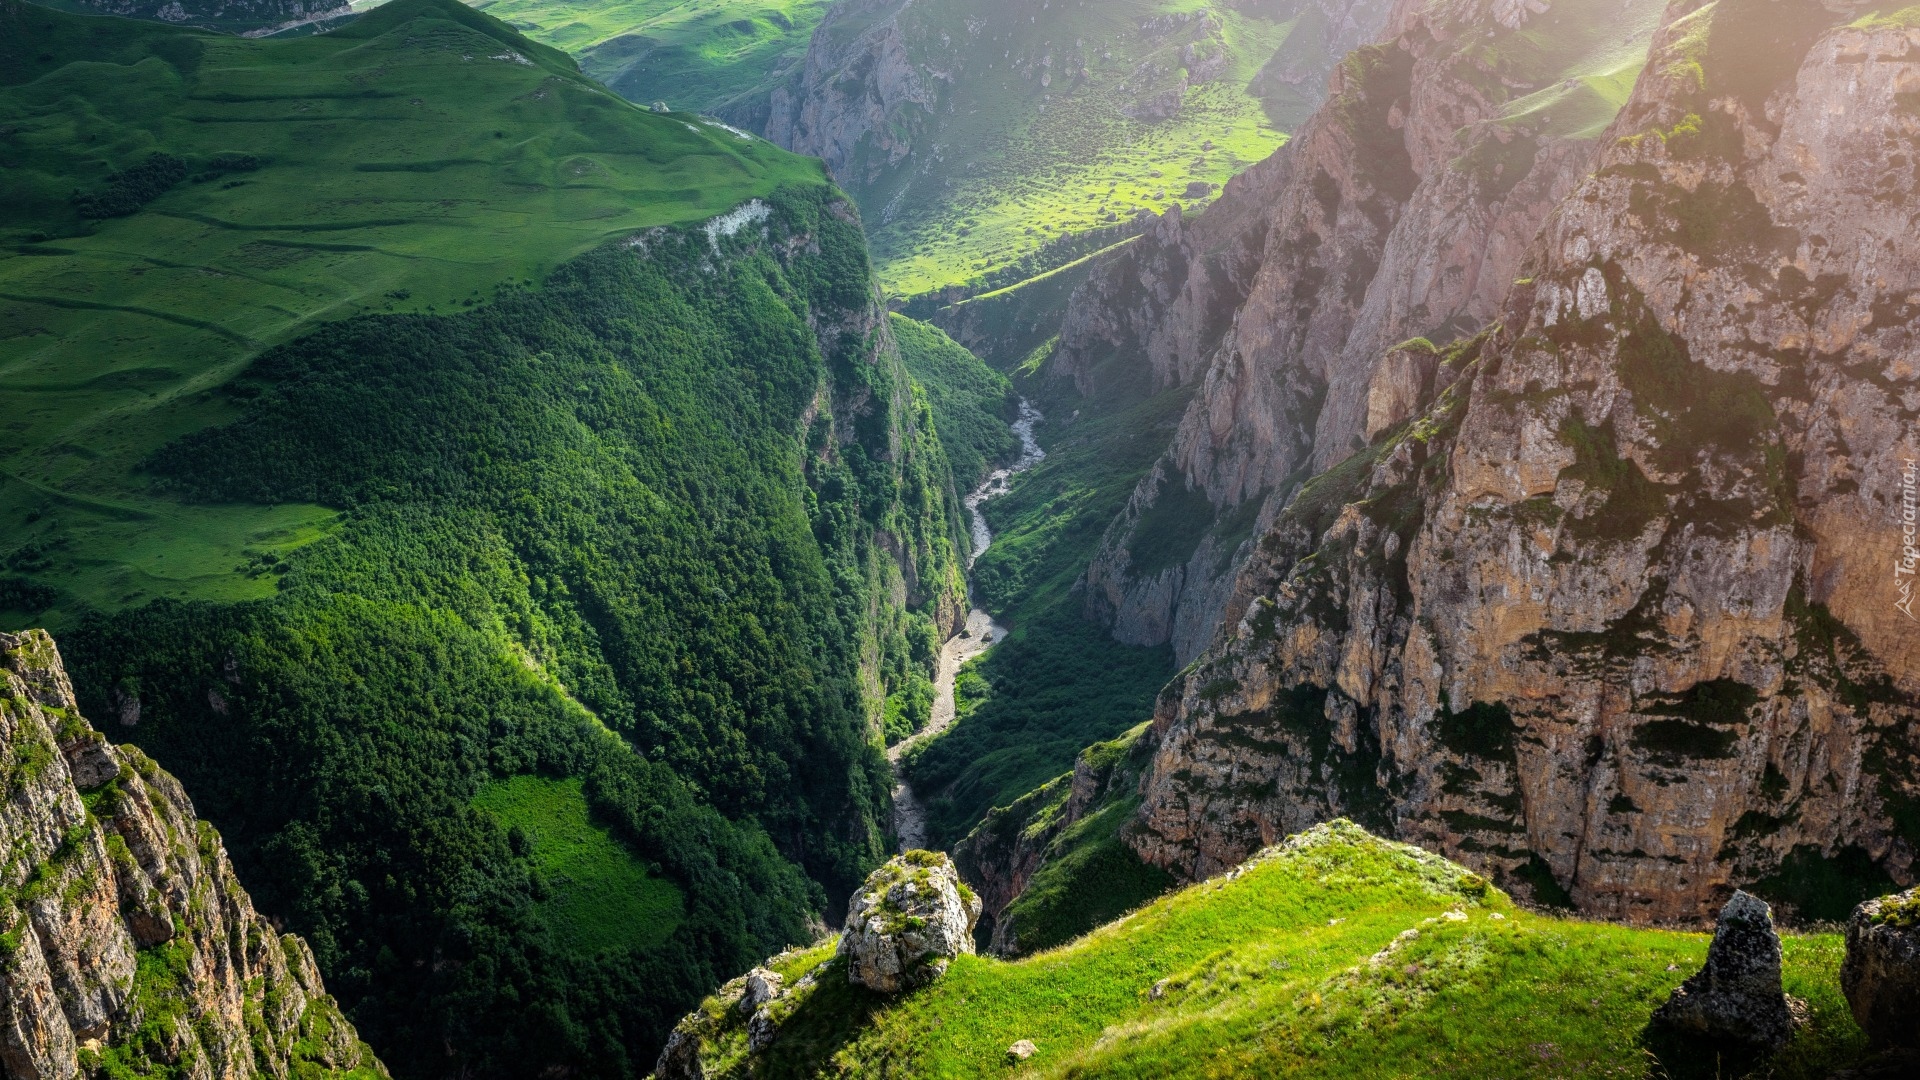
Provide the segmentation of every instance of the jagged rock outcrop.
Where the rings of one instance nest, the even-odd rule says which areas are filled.
[[[1493,329],[1442,350],[1425,412],[1310,482],[1264,535],[1233,588],[1224,637],[1162,699],[1134,847],[1147,861],[1204,877],[1311,821],[1352,813],[1498,876],[1525,893],[1629,921],[1702,920],[1738,885],[1775,874],[1788,855],[1858,848],[1901,882],[1913,880],[1916,840],[1898,825],[1920,794],[1920,630],[1904,611],[1901,521],[1920,401],[1911,316],[1920,300],[1920,248],[1909,241],[1920,118],[1900,103],[1920,89],[1920,28],[1838,14],[1812,2],[1680,1],[1668,9],[1644,70],[1585,176],[1558,206],[1521,264]],[[1370,386],[1373,368],[1332,379],[1311,452],[1322,454],[1345,386]],[[1220,385],[1223,400],[1258,395],[1273,373],[1251,371]]]
[[[756,967],[724,984],[674,1027],[652,1073],[656,1080],[706,1080],[710,1077],[741,1075],[772,1046],[784,1024],[810,999],[818,987],[821,968],[817,963],[822,948],[814,949],[816,962],[791,981],[768,966]],[[768,965],[786,966],[807,954],[790,950],[768,959]]]
[[[1389,40],[1354,51],[1334,72],[1327,103],[1273,158],[1236,179],[1204,216],[1185,225],[1173,216],[1097,273],[1074,297],[1051,365],[1081,386],[1114,354],[1135,354],[1162,385],[1193,384],[1198,389],[1162,466],[1144,481],[1108,534],[1086,577],[1088,610],[1122,641],[1151,645],[1170,641],[1183,664],[1211,643],[1249,544],[1306,477],[1330,467],[1365,443],[1376,369],[1392,344],[1422,334],[1444,343],[1492,320],[1534,234],[1591,163],[1608,106],[1593,87],[1546,62],[1495,18],[1485,0],[1433,4],[1404,0],[1390,19]],[[1601,14],[1577,3],[1556,32],[1596,40],[1657,11],[1655,0],[1639,0]],[[1170,499],[1178,508],[1159,511],[1191,521],[1176,559],[1141,557],[1142,536],[1165,534],[1155,511]]]
[[[1782,987],[1782,950],[1768,905],[1747,893],[1737,890],[1720,912],[1704,967],[1684,982],[1651,1016],[1650,1032],[1688,1046],[1686,1052],[1702,1056],[1715,1051],[1729,1050],[1738,1055],[1761,1055],[1775,1052],[1786,1044],[1796,1025],[1795,1011]]]
[[[944,853],[910,851],[893,858],[874,871],[850,901],[847,919],[839,940],[837,957],[846,963],[849,980],[877,993],[894,994],[929,982],[943,974],[955,956],[974,953],[973,930],[982,908],[980,898],[961,881],[951,859]]]
[[[894,995],[938,978],[957,955],[973,953],[972,930],[981,910],[979,899],[960,879],[946,854],[915,850],[894,857],[873,872],[851,900],[847,920],[836,942],[830,938],[808,949],[784,951],[719,988],[675,1026],[654,1068],[657,1080],[688,1080],[753,1075],[789,1024],[811,1007],[827,978],[856,994]],[[827,997],[826,1009],[845,1008],[844,991]]]
[[[1901,893],[1864,902],[1854,909],[1846,930],[1846,956],[1841,971],[1841,985],[1855,1019],[1875,1047],[1920,1048],[1920,959],[1920,888]]]
[[[9,857],[0,871],[0,1064],[14,1080],[62,1080],[110,1066],[143,1075],[160,1066],[211,1079],[385,1073],[325,992],[311,953],[299,937],[279,934],[252,906],[211,826],[195,819],[192,805],[176,781],[134,747],[111,745],[81,717],[54,643],[43,631],[0,635],[0,777],[4,778],[0,833]]]

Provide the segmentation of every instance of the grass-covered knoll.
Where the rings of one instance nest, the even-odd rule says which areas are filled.
[[[1174,671],[1169,649],[1120,645],[1082,615],[1081,597],[1072,590],[1109,524],[1172,435],[1190,390],[1156,392],[1116,374],[1095,397],[1081,397],[1061,382],[1034,377],[1020,379],[1046,415],[1035,434],[1048,455],[1036,467],[1014,478],[1007,493],[984,504],[994,540],[974,565],[975,599],[1011,628],[1006,639],[962,670],[956,684],[956,722],[941,735],[908,751],[905,768],[928,811],[929,844],[946,847],[965,835],[994,807],[1003,807],[1071,768],[1076,754],[1093,743],[1114,738],[1151,715],[1154,696]]]
[[[644,865],[602,825],[592,820],[580,780],[523,775],[487,784],[473,797],[474,806],[495,816],[507,830],[510,847],[529,854],[540,875],[539,890],[559,945],[584,957],[625,947],[652,948],[665,941],[684,919],[682,890]]]
[[[473,4],[542,42],[576,56],[583,70],[631,100],[644,103],[662,99],[675,109],[693,112],[752,109],[790,69],[804,60],[809,39],[830,0],[478,0]]]
[[[1294,837],[1227,877],[1176,892],[1061,948],[1012,962],[965,955],[932,986],[889,1003],[850,986],[824,948],[779,958],[794,971],[823,965],[817,987],[797,1008],[752,1076],[948,1076],[1251,1077],[1641,1077],[1650,1067],[1639,1037],[1650,1011],[1703,962],[1708,936],[1567,920],[1520,910],[1478,876],[1419,849],[1374,838],[1338,821]],[[1864,1043],[1837,985],[1844,945],[1836,934],[1785,937],[1785,988],[1810,1004],[1812,1021],[1774,1063],[1774,1077],[1819,1077],[1859,1055]],[[716,1039],[712,1075],[740,1075],[744,1037]],[[1023,1065],[1009,1066],[1007,1048],[1019,1039],[1033,1040],[1040,1052]]]
[[[232,398],[212,393],[263,349],[336,319],[374,312],[454,312],[485,302],[501,287],[540,281],[560,262],[641,227],[702,220],[786,183],[824,185],[819,165],[688,117],[649,115],[582,77],[567,57],[451,0],[400,0],[331,35],[258,42],[155,23],[82,16],[0,0],[0,159],[8,176],[0,221],[0,574],[29,577],[56,596],[0,597],[11,621],[66,625],[81,608],[112,609],[159,597],[240,599],[272,592],[259,566],[320,535],[333,515],[317,507],[184,507],[151,492],[136,466],[169,439],[234,416]]]
[[[87,617],[63,641],[88,712],[117,721],[176,772],[223,834],[254,897],[308,939],[353,1020],[396,1071],[519,1077],[551,1067],[582,1077],[634,1077],[649,1069],[666,1026],[708,988],[806,932],[831,891],[849,891],[881,857],[888,772],[874,736],[882,699],[902,690],[886,657],[913,653],[960,592],[950,475],[901,364],[878,330],[858,223],[839,194],[817,183],[770,192],[758,225],[730,238],[698,228],[655,230],[567,262],[537,288],[510,289],[460,314],[390,314],[338,320],[266,353],[212,398],[231,420],[169,441],[143,465],[158,491],[191,504],[322,505],[339,513],[325,537],[259,564],[273,594],[241,603],[162,601]],[[576,780],[591,821],[685,897],[683,917],[620,936],[614,906],[571,898],[534,830],[473,805],[492,784],[527,775]]]
[[[1008,425],[1016,410],[1012,386],[1007,377],[984,363],[937,328],[894,313],[890,325],[907,370],[926,394],[936,422],[937,432],[957,484],[969,490],[995,468],[1019,454],[1019,441]]]

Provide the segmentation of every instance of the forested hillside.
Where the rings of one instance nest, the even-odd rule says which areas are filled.
[[[3,501],[6,625],[56,624],[85,711],[171,769],[218,828],[259,907],[304,936],[359,1031],[398,1075],[642,1075],[668,1022],[709,987],[771,949],[800,940],[883,852],[887,780],[878,722],[959,611],[958,502],[925,397],[913,389],[871,285],[858,216],[813,164],[688,116],[647,114],[578,75],[569,60],[450,0],[399,0],[337,34],[262,43],[8,3],[3,8],[5,150],[28,198],[7,201],[0,369],[9,412]]]

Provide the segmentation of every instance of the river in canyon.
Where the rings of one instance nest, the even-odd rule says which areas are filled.
[[[931,716],[922,730],[889,748],[886,754],[898,773],[898,763],[910,746],[934,737],[952,723],[955,713],[955,684],[959,669],[1003,638],[1007,631],[983,610],[972,605],[960,631],[944,643],[939,657]],[[1007,492],[1011,478],[1035,466],[1045,456],[1032,433],[1042,414],[1029,402],[1021,398],[1012,429],[1020,440],[1021,454],[1012,465],[994,471],[963,500],[970,517],[971,550],[967,558],[968,570],[993,541],[982,507],[984,503]],[[908,783],[900,779],[893,790],[893,827],[900,851],[924,847],[926,840],[925,809]]]

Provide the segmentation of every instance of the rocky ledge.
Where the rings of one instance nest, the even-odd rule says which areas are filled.
[[[0,843],[8,854],[0,870],[0,1067],[14,1080],[66,1080],[77,1075],[182,1075],[207,1080],[239,1080],[264,1075],[381,1077],[387,1075],[327,994],[308,946],[295,935],[281,935],[253,907],[212,827],[198,819],[181,785],[134,746],[113,746],[82,717],[53,640],[44,631],[0,635]]]

